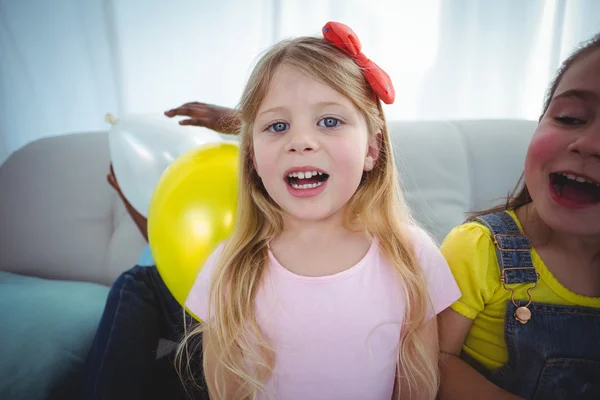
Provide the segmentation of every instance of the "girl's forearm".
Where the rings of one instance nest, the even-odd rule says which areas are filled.
[[[502,389],[491,382],[464,361],[457,356],[446,353],[440,353],[439,357],[439,361],[441,376],[441,385],[439,395],[439,400],[467,400],[471,399],[500,400],[516,400],[522,398]]]

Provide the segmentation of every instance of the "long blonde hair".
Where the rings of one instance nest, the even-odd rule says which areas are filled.
[[[235,377],[237,390],[233,398],[254,399],[271,375],[276,359],[274,351],[262,334],[256,320],[254,303],[267,262],[268,252],[267,243],[282,231],[282,210],[268,195],[253,166],[253,123],[276,68],[283,64],[296,68],[333,88],[348,98],[365,116],[370,134],[381,132],[380,153],[373,169],[365,173],[359,187],[347,206],[345,222],[348,227],[358,220],[362,228],[376,237],[385,256],[395,268],[405,289],[406,309],[399,349],[398,373],[407,379],[411,388],[417,388],[428,393],[428,398],[435,398],[438,386],[438,369],[426,357],[427,352],[415,331],[424,324],[425,316],[431,307],[422,269],[419,264],[408,227],[413,222],[400,189],[389,135],[380,101],[374,101],[373,94],[358,66],[352,59],[324,39],[311,37],[302,37],[278,43],[264,54],[254,69],[245,88],[239,108],[242,123],[238,214],[234,232],[225,244],[211,283],[209,313],[213,318],[208,322],[199,325],[186,335],[179,348],[179,356],[202,333],[208,334],[210,350],[205,348],[204,366],[206,371],[206,352],[211,351],[219,355],[213,371],[215,381],[211,397],[224,398],[233,395],[225,392],[225,375]]]

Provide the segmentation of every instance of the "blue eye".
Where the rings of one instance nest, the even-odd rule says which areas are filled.
[[[288,124],[283,122],[278,122],[271,124],[267,129],[271,132],[275,133],[279,133],[283,132],[288,129]]]
[[[339,119],[331,117],[327,117],[322,119],[318,122],[318,126],[328,128],[333,128],[337,127],[342,123]]]

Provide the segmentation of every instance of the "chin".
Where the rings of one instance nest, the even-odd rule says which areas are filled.
[[[273,198],[275,201],[289,218],[300,221],[309,221],[316,222],[323,221],[335,216],[344,211],[344,205],[343,198],[335,201],[328,196],[321,195],[310,198],[295,198],[287,193],[278,193]]]
[[[300,204],[294,202],[290,203],[279,203],[286,216],[292,220],[317,222],[329,219],[343,212],[343,207],[337,207],[325,203],[327,202],[315,202]]]
[[[555,207],[541,207],[537,206],[537,212],[546,225],[553,230],[562,234],[567,234],[581,236],[600,236],[600,207],[594,207],[596,212],[590,212],[578,213],[570,210],[558,209]],[[591,209],[586,211],[592,211]]]
[[[337,212],[326,211],[324,210],[315,210],[314,208],[309,210],[304,211],[295,209],[294,211],[286,210],[286,214],[291,218],[295,220],[317,222],[326,220],[334,216]]]
[[[563,234],[568,234],[582,236],[595,236],[600,235],[600,202],[589,202],[582,204],[572,201],[567,197],[563,197],[564,192],[562,182],[558,182],[550,180],[543,180],[538,184],[533,184],[529,185],[529,192],[532,199],[536,212],[541,219],[550,229]]]

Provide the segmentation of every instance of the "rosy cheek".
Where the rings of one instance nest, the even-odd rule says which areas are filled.
[[[253,164],[255,169],[260,177],[263,179],[271,172],[275,169],[275,165],[276,163],[272,156],[272,153],[259,146],[254,149]]]
[[[540,168],[547,163],[552,161],[557,157],[561,147],[560,137],[565,133],[560,133],[549,130],[545,130],[543,131],[536,131],[530,143],[525,162],[527,170],[534,166]]]
[[[351,143],[341,143],[336,146],[332,146],[331,154],[338,162],[343,168],[350,168],[355,167],[363,161],[366,155],[366,152],[363,146],[354,145]]]

